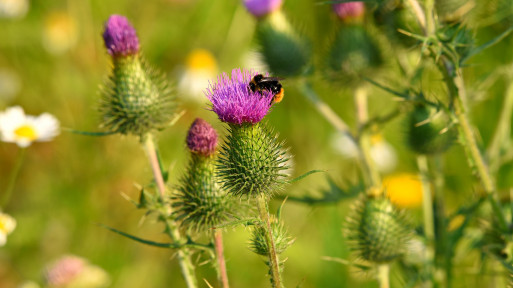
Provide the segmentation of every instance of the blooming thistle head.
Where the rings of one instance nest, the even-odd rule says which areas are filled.
[[[206,157],[214,155],[217,145],[217,140],[218,138],[217,133],[213,127],[206,121],[200,118],[196,118],[192,124],[188,132],[186,140],[187,146],[192,153],[198,154]]]
[[[119,15],[111,15],[107,21],[105,25],[105,29],[103,35],[104,43],[107,50],[110,55],[114,57],[132,55],[136,55],[139,51],[139,41],[137,36],[136,31],[126,17]]]
[[[232,69],[231,77],[224,73],[219,76],[216,83],[211,83],[205,94],[212,104],[212,110],[218,115],[219,119],[223,122],[240,126],[247,124],[255,124],[261,121],[267,114],[272,105],[273,93],[266,90],[252,92],[248,85],[252,78],[259,73],[246,70],[236,69]]]
[[[250,13],[256,17],[262,17],[280,9],[282,5],[283,0],[244,0],[244,4],[247,9]]]
[[[333,4],[333,10],[342,21],[347,22],[360,22],[363,17],[365,11],[365,7],[364,2],[356,1],[352,2],[339,3]]]
[[[106,23],[103,36],[107,50],[112,56],[114,66],[110,77],[103,90],[103,97],[100,108],[103,120],[102,126],[106,127],[109,131],[124,134],[131,134],[142,136],[154,130],[159,130],[166,127],[174,116],[173,112],[174,108],[173,98],[164,76],[153,69],[149,68],[141,58],[139,54],[139,43],[134,29],[124,16],[112,15]]]

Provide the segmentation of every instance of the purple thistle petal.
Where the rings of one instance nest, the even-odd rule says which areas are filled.
[[[348,20],[357,18],[361,18],[364,14],[365,8],[364,2],[356,1],[354,2],[348,2],[336,4],[333,5],[333,9],[340,19],[344,20]]]
[[[218,136],[216,130],[206,121],[200,118],[196,118],[189,129],[186,141],[188,147],[191,152],[200,154],[205,156],[209,156],[214,154],[216,149]]]
[[[281,7],[283,1],[281,0],[244,0],[244,4],[248,11],[252,14],[257,17],[261,17],[266,15],[277,10]]]
[[[223,122],[240,125],[246,123],[255,124],[259,122],[266,116],[270,109],[273,97],[272,92],[266,90],[253,92],[249,89],[248,85],[254,75],[261,74],[251,71],[236,69],[232,69],[231,78],[225,73],[219,76],[216,83],[211,83],[205,93],[207,97],[212,103],[212,110],[218,115],[219,119]]]
[[[137,36],[136,31],[128,20],[124,16],[116,15],[111,15],[105,25],[105,30],[103,34],[104,42],[109,54],[113,56],[119,56],[134,55],[139,52],[139,41]]]

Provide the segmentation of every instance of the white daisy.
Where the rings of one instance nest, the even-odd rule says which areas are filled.
[[[393,146],[386,141],[379,133],[371,135],[371,141],[370,156],[374,161],[378,170],[383,173],[387,173],[393,171],[397,164],[397,155]],[[335,150],[346,158],[355,159],[359,157],[358,148],[352,139],[350,139],[346,134],[336,133],[331,139],[332,146]]]
[[[14,218],[7,214],[3,213],[0,212],[0,246],[4,246],[6,244],[7,240],[7,236],[12,233],[16,226],[16,221]]]
[[[44,113],[38,116],[25,115],[23,110],[20,106],[16,106],[7,109],[6,111],[0,113],[0,141],[15,143],[22,148],[29,146],[34,141],[40,142],[45,141],[49,141],[59,134],[59,121],[52,115],[48,113]]]
[[[185,67],[179,68],[179,79],[178,88],[185,99],[183,100],[191,100],[203,103],[206,99],[203,93],[205,87],[207,87],[210,81],[216,77],[217,71],[217,62],[214,56],[208,50],[200,49],[195,49],[190,52],[186,59]]]

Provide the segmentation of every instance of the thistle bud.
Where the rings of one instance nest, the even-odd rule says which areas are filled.
[[[275,247],[275,250],[278,255],[284,252],[295,240],[289,236],[284,226],[278,219],[271,215],[270,221],[273,239]],[[266,235],[266,226],[258,225],[253,228],[251,232],[250,249],[255,253],[259,255],[265,256],[269,256],[269,249],[267,244]]]
[[[427,106],[419,103],[410,114],[408,122],[408,143],[411,149],[417,153],[422,154],[437,154],[445,152],[449,148],[456,138],[456,133],[455,129],[450,128],[450,119],[443,111],[439,111],[435,108]]]
[[[217,146],[217,133],[213,127],[207,122],[201,118],[197,118],[193,123],[190,128],[186,140],[187,146],[192,153],[196,153],[206,157],[210,156],[214,154]]]
[[[349,2],[333,4],[333,10],[336,14],[343,22],[350,23],[358,23],[362,22],[365,10],[364,2],[355,1],[353,2]]]
[[[209,123],[202,119],[197,118],[190,127],[186,140],[191,156],[189,163],[172,198],[174,210],[174,215],[178,221],[182,221],[182,226],[190,230],[197,232],[205,231],[228,220],[230,215],[232,214],[233,202],[217,185],[215,177],[215,152],[217,145],[217,132],[213,129]]]
[[[263,59],[273,74],[283,76],[297,76],[308,70],[311,57],[311,53],[310,44],[294,30],[282,12],[276,12],[263,19],[257,23],[256,37],[260,45],[260,51]]]
[[[372,71],[380,66],[382,62],[382,58],[378,46],[375,41],[361,25],[345,25],[340,27],[335,36],[328,54],[325,60],[327,65],[326,74],[329,80],[346,82],[355,81],[361,78],[361,75],[369,76]]]
[[[224,73],[206,92],[207,98],[211,101],[213,110],[218,116],[221,121],[229,124],[229,134],[220,152],[220,157],[218,161],[218,174],[220,182],[229,193],[240,196],[255,196],[261,193],[270,194],[279,189],[284,182],[283,178],[287,176],[283,171],[289,168],[286,164],[289,159],[283,146],[277,139],[273,132],[268,130],[260,121],[265,117],[273,103],[273,94],[266,90],[253,92],[248,86],[252,77],[259,73],[237,70],[233,70],[230,78]]]
[[[103,90],[103,98],[99,108],[103,119],[102,125],[112,132],[141,136],[155,130],[162,129],[169,124],[173,116],[174,105],[167,83],[161,74],[149,68],[141,59],[139,51],[139,42],[135,30],[124,16],[112,15],[106,24],[103,36],[105,45],[113,60],[113,70]]]
[[[250,13],[256,17],[262,17],[272,13],[280,9],[282,5],[283,0],[243,0],[244,4],[247,9]]]
[[[387,263],[401,256],[405,251],[410,234],[402,216],[391,203],[389,199],[379,196],[375,198],[364,198],[359,200],[350,215],[348,220],[346,232],[348,240],[352,243],[351,249],[360,257],[368,261],[376,263]]]

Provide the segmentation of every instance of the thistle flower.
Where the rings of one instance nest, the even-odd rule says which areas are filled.
[[[232,200],[218,187],[215,177],[215,154],[217,146],[217,133],[208,122],[198,117],[190,127],[186,140],[187,146],[192,155],[188,166],[182,178],[176,192],[172,197],[173,201],[174,213],[177,220],[182,221],[182,226],[186,227],[197,232],[204,231],[224,222],[229,219],[233,209]]]
[[[187,146],[192,153],[196,153],[206,157],[214,155],[217,145],[217,133],[213,127],[207,122],[201,118],[197,118],[192,124],[188,132],[186,140]]]
[[[16,106],[9,108],[4,112],[0,112],[0,141],[16,143],[21,148],[28,147],[33,142],[40,142],[49,141],[59,134],[59,122],[55,117],[48,113],[44,113],[38,116],[25,115],[23,109],[19,106]]]
[[[211,84],[206,94],[212,104],[212,109],[218,116],[220,120],[229,124],[229,134],[221,150],[218,162],[218,172],[219,180],[227,191],[235,195],[254,196],[261,193],[270,195],[284,183],[283,178],[288,177],[282,172],[288,169],[286,152],[282,143],[278,142],[277,137],[260,122],[269,111],[273,96],[270,91],[252,92],[248,87],[249,82],[256,73],[234,69],[230,79],[225,73],[218,78],[218,82]]]
[[[273,95],[270,91],[264,90],[261,92],[253,92],[248,88],[248,84],[255,75],[260,74],[252,71],[237,69],[232,69],[231,78],[225,72],[217,78],[217,83],[211,83],[205,94],[212,104],[212,109],[218,116],[221,121],[226,123],[239,125],[250,124],[255,124],[261,121],[267,114],[271,106]]]
[[[401,174],[396,174],[388,176],[383,179],[383,188],[387,196],[393,204],[400,208],[416,208],[421,206],[422,202],[422,184],[418,175],[414,174],[403,173]]]
[[[378,263],[387,263],[399,257],[404,254],[410,235],[402,214],[398,212],[388,199],[383,197],[375,198],[363,198],[358,201],[349,216],[347,226],[345,230],[352,249],[357,255],[367,261]]]
[[[119,56],[136,55],[139,51],[139,41],[135,30],[128,20],[124,16],[116,15],[111,15],[105,25],[105,30],[103,34],[104,43],[107,50],[109,54],[115,57]]]
[[[364,2],[355,1],[353,2],[337,3],[332,6],[333,10],[342,21],[346,22],[360,22],[363,17],[365,11],[365,7]]]
[[[73,287],[94,288],[109,287],[110,281],[108,274],[104,270],[97,266],[91,264],[85,259],[72,255],[66,255],[52,263],[47,267],[43,273],[45,281],[48,287],[54,288]]]
[[[103,89],[103,97],[100,109],[103,119],[102,125],[112,132],[142,136],[154,130],[164,129],[170,122],[173,117],[173,110],[174,106],[167,83],[161,74],[147,67],[139,55],[139,42],[135,30],[124,16],[114,15],[108,19],[103,36],[108,53],[112,55],[114,65],[113,70],[108,82]]]
[[[256,17],[262,17],[280,9],[283,1],[281,0],[243,0],[244,4],[247,9],[250,13]]]
[[[7,241],[7,236],[13,232],[16,227],[16,220],[11,216],[7,214],[0,212],[0,247],[5,245]]]

